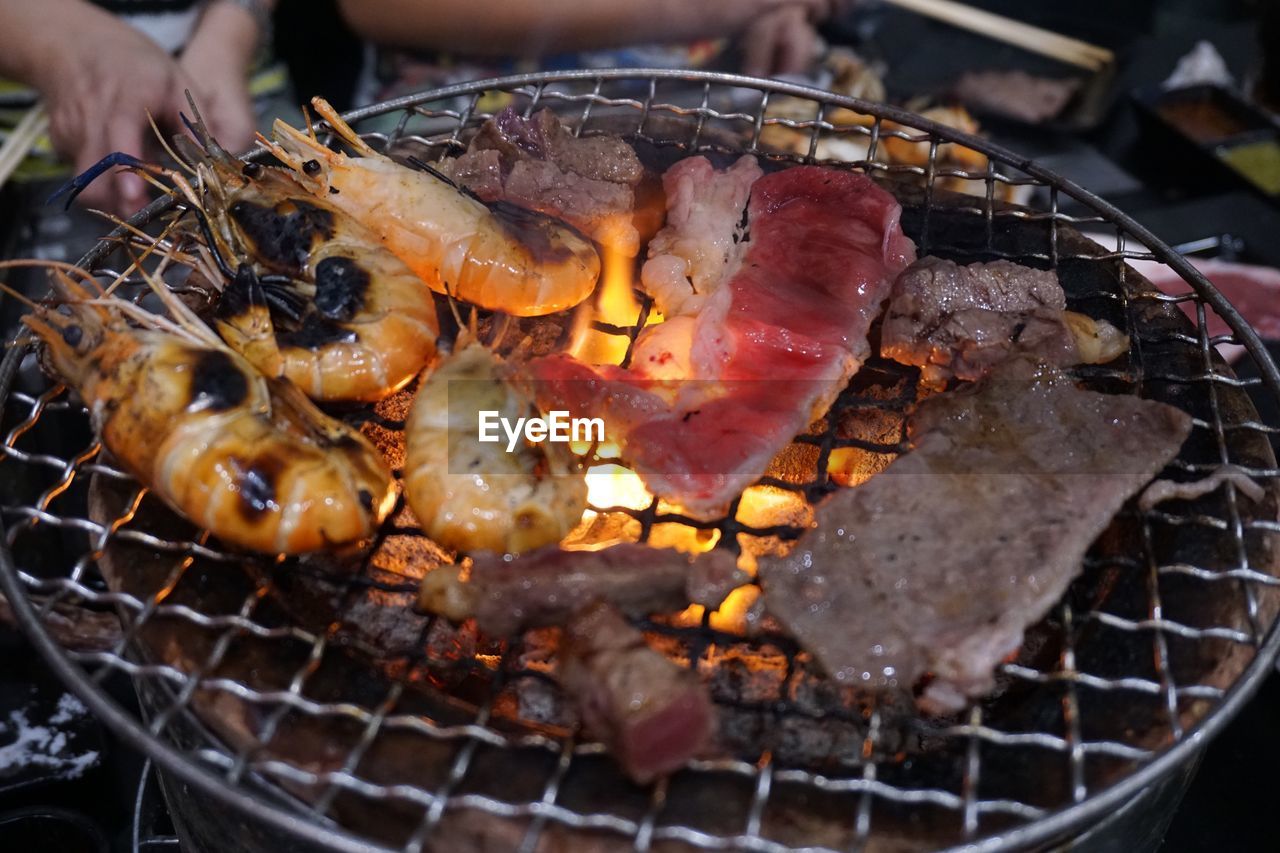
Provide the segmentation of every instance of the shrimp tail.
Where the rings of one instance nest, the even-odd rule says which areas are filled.
[[[150,168],[144,161],[123,152],[114,152],[107,155],[98,162],[70,180],[49,197],[45,204],[51,204],[66,196],[64,209],[68,209],[78,196],[107,171],[117,167],[123,167],[133,170],[146,170]]]

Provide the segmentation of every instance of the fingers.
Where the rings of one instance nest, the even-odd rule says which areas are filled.
[[[757,19],[742,36],[743,73],[756,76],[803,73],[809,70],[819,50],[820,40],[806,17],[804,8],[796,4],[781,8]]]
[[[141,121],[145,122],[145,116],[124,115],[112,121],[108,128],[108,151],[119,151],[138,157],[143,157],[143,135]],[[124,215],[133,213],[145,204],[147,199],[146,183],[136,174],[126,171],[119,171],[114,176],[114,188],[117,194],[112,207],[117,213]]]
[[[819,52],[820,40],[815,30],[803,16],[798,14],[788,14],[779,21],[775,37],[773,74],[801,74],[809,71]]]
[[[742,69],[745,74],[760,77],[768,76],[771,68],[774,47],[771,27],[768,23],[772,16],[766,15],[756,20],[744,33],[742,39]]]

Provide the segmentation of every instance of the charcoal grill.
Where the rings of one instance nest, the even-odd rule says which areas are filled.
[[[398,511],[358,559],[255,562],[235,555],[174,517],[114,466],[88,432],[84,409],[36,371],[30,346],[10,347],[0,368],[0,519],[0,585],[41,655],[123,739],[149,755],[173,789],[188,791],[189,839],[225,850],[284,843],[325,850],[588,849],[680,850],[1025,849],[1077,834],[1186,764],[1251,694],[1277,654],[1276,500],[1249,504],[1231,486],[1196,501],[1122,512],[1089,554],[1083,577],[1002,671],[998,692],[955,718],[922,719],[875,700],[834,691],[784,637],[744,639],[711,620],[644,622],[659,648],[708,677],[728,726],[729,756],[700,762],[647,788],[624,781],[600,745],[585,741],[555,717],[556,689],[527,643],[478,639],[410,611],[419,572],[443,558]],[[1133,347],[1124,364],[1080,369],[1079,378],[1091,387],[1167,400],[1195,415],[1194,435],[1166,475],[1191,480],[1233,463],[1275,492],[1277,425],[1262,422],[1247,394],[1280,395],[1280,375],[1255,333],[1195,269],[1123,213],[1073,184],[996,146],[896,109],[793,85],[718,74],[645,70],[522,75],[449,87],[359,110],[348,118],[375,146],[432,158],[462,150],[470,132],[507,101],[526,112],[552,106],[580,133],[621,132],[650,157],[758,155],[774,168],[816,160],[826,139],[863,140],[867,157],[835,166],[866,170],[899,194],[906,228],[922,252],[968,260],[1001,257],[1059,270],[1072,307],[1127,329]],[[871,471],[902,450],[901,413],[915,398],[915,372],[873,359],[840,398],[831,416],[796,441],[762,488],[814,501],[833,488],[827,470],[832,452],[847,448]],[[694,523],[653,502],[645,507],[592,507],[643,538],[666,525],[697,526],[729,546],[798,535],[795,524],[757,525],[741,517]],[[60,647],[48,626],[78,609],[118,614],[124,634],[106,648]],[[1181,295],[1157,293],[1125,263],[1137,259],[1167,263],[1188,285]],[[404,400],[343,414],[393,443]],[[928,146],[924,165],[886,165],[876,153],[893,138]],[[809,140],[807,154],[768,151],[760,138],[770,126],[785,126]],[[955,142],[988,155],[990,166],[977,172],[948,167],[938,151]],[[100,684],[115,672],[133,678],[142,713],[117,705]],[[1240,379],[1215,352],[1224,343],[1242,344],[1253,379]],[[807,105],[811,118],[775,117],[768,105],[786,96]],[[119,244],[105,240],[82,261],[108,273]],[[1034,190],[1036,210],[996,201],[1010,185]],[[643,303],[635,324],[598,324],[603,334],[634,337],[648,312]],[[981,193],[960,197],[940,187],[944,178],[973,181]],[[175,204],[163,198],[133,218],[143,228]],[[1210,310],[1227,320],[1232,334],[1212,338],[1205,329]],[[1107,250],[1079,235],[1082,229],[1115,237]],[[832,122],[837,107],[869,117],[865,122]]]

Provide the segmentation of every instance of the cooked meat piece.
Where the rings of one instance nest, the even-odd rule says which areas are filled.
[[[914,258],[914,246],[899,228],[900,205],[865,175],[803,165],[767,175],[754,183],[748,208],[749,243],[740,267],[695,313],[646,328],[636,340],[630,369],[589,366],[563,355],[529,362],[540,407],[605,419],[606,431],[652,492],[700,518],[714,517],[763,474],[774,457],[828,407],[869,354],[868,333],[896,275]],[[738,176],[716,171],[710,180],[738,181]]]
[[[501,200],[563,218],[599,242],[631,257],[639,251],[639,235],[632,222],[634,188],[643,176],[643,168],[634,150],[624,140],[613,136],[575,137],[550,110],[543,110],[526,119],[509,106],[482,126],[463,155],[440,164],[443,171],[487,201]]]
[[[1255,481],[1242,469],[1234,465],[1223,465],[1204,478],[1193,482],[1179,482],[1171,480],[1158,480],[1147,487],[1139,498],[1138,507],[1144,511],[1149,510],[1162,503],[1172,500],[1193,500],[1213,492],[1226,483],[1231,483],[1241,494],[1255,502],[1262,501],[1266,495],[1266,489]]]
[[[1019,120],[1031,124],[1040,124],[1059,116],[1081,86],[1081,81],[1073,78],[1048,78],[1033,76],[1022,70],[995,71],[966,71],[956,82],[952,92],[957,99],[974,109]]]
[[[817,522],[787,557],[762,559],[759,567],[766,606],[837,681],[885,689],[911,689],[929,672],[933,674],[917,704],[930,714],[954,711],[992,688],[994,667],[1021,645],[1025,629],[1042,618],[1080,571],[1084,553],[1122,505],[1175,456],[1191,428],[1191,418],[1179,409],[1135,397],[1083,391],[1054,369],[1019,360],[1004,365],[981,384],[926,399],[909,422],[914,448],[864,485],[838,492],[817,509]]]
[[[931,385],[943,384],[953,376],[967,380],[978,379],[998,364],[1016,355],[1028,355],[1058,366],[1080,363],[1087,354],[1091,361],[1115,358],[1117,345],[1127,350],[1127,338],[1108,324],[1066,311],[1065,295],[1054,272],[1031,268],[1004,260],[963,266],[948,260],[927,256],[909,267],[895,281],[882,331],[881,354],[896,361],[922,367],[922,380]],[[1085,347],[1078,346],[1076,329]]]
[[[565,625],[576,612],[598,601],[605,601],[632,616],[681,610],[693,602],[715,609],[733,589],[745,583],[749,578],[737,569],[735,556],[721,549],[695,557],[670,549],[660,549],[638,544],[621,544],[595,551],[565,551],[556,546],[539,549],[514,559],[486,553],[475,557],[468,580],[462,581],[460,567],[443,567],[425,575],[420,590],[419,607],[457,622],[474,617],[480,630],[494,636],[508,636],[529,628]]]
[[[616,609],[599,603],[578,614],[565,628],[559,679],[573,699],[585,730],[606,743],[627,774],[641,785],[680,768],[705,748],[717,726],[714,709],[706,688],[692,671],[677,665],[649,647],[640,632],[625,621]]]
[[[683,159],[662,175],[667,204],[667,224],[649,243],[647,260],[641,272],[641,288],[654,298],[658,310],[668,319],[678,316],[696,314],[710,295],[736,272],[746,248],[747,217],[745,213],[752,186],[763,174],[754,156],[743,156],[728,170],[717,171],[705,157]]]

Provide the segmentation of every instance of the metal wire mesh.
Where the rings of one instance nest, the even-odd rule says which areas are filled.
[[[702,761],[646,789],[625,782],[599,744],[580,741],[565,719],[537,637],[493,641],[411,612],[420,574],[443,560],[400,506],[367,551],[354,560],[249,561],[179,521],[105,458],[78,403],[38,374],[30,354],[14,349],[1,372],[0,514],[5,530],[0,577],[45,649],[96,709],[105,707],[93,685],[111,672],[126,672],[139,685],[145,719],[113,718],[167,770],[310,841],[332,848],[461,849],[481,843],[521,850],[574,849],[590,841],[606,849],[874,849],[881,845],[1013,847],[1047,840],[1102,812],[1179,758],[1241,702],[1276,649],[1275,500],[1256,507],[1229,486],[1211,496],[1140,513],[1127,508],[1086,560],[1085,575],[1002,671],[999,691],[956,718],[919,719],[877,699],[834,689],[787,637],[747,638],[717,624],[715,614],[642,622],[656,646],[706,677],[724,718],[729,757]],[[1209,286],[1147,233],[1094,197],[992,146],[892,109],[780,84],[711,75],[636,72],[528,76],[455,87],[353,113],[352,122],[376,145],[428,159],[462,151],[470,132],[508,101],[527,113],[550,105],[580,133],[614,132],[662,154],[756,155],[772,163],[825,162],[882,176],[904,202],[904,227],[925,253],[967,260],[1003,257],[1059,271],[1072,308],[1123,327],[1133,344],[1126,363],[1078,372],[1091,387],[1172,401],[1195,416],[1194,435],[1167,475],[1191,480],[1231,463],[1271,489],[1280,477],[1271,448],[1280,428],[1260,420],[1246,393],[1277,394],[1277,374],[1257,339]],[[849,455],[865,475],[903,450],[902,412],[915,400],[915,371],[873,359],[820,423],[794,443],[757,488],[773,496],[795,495],[801,516],[762,525],[735,503],[724,520],[696,522],[653,500],[645,507],[593,507],[598,523],[645,542],[684,527],[732,548],[768,547],[801,533],[804,508],[832,490],[832,453]],[[109,649],[53,649],[41,625],[71,606],[118,613],[124,631]],[[345,415],[394,449],[406,397]],[[1155,292],[1125,264],[1132,261],[1170,262],[1189,281],[1185,294]],[[1261,378],[1239,379],[1216,352],[1243,343]],[[959,142],[988,155],[981,169],[953,165],[949,146]],[[643,300],[635,324],[597,324],[597,332],[635,339],[650,310]],[[1030,190],[1039,209],[1010,207],[999,200],[1016,187]],[[829,141],[856,141],[860,156],[836,163]],[[1080,228],[1114,236],[1114,250],[1081,238]],[[1208,334],[1211,310],[1222,314],[1232,333]],[[104,244],[89,260],[104,270],[111,248]],[[779,128],[793,144],[776,147]],[[813,117],[794,118],[799,102]]]

